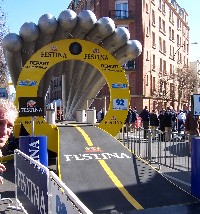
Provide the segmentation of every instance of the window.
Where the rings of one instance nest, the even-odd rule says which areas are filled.
[[[147,51],[146,54],[146,61],[149,61],[149,51]]]
[[[162,73],[162,58],[160,58],[160,73]]]
[[[161,11],[162,7],[162,0],[159,0],[159,7],[158,7]]]
[[[159,17],[159,29],[162,29],[161,21],[161,17]]]
[[[152,79],[152,88],[154,92],[156,89],[156,81],[154,76]]]
[[[116,17],[119,18],[127,18],[128,16],[128,2],[126,1],[118,1],[120,2],[116,2],[115,7],[116,13]]]
[[[152,68],[154,71],[156,63],[156,59],[155,55],[153,55],[152,60],[153,61]]]
[[[174,74],[173,73],[173,66],[174,65],[170,64],[170,75]]]
[[[146,13],[149,13],[149,8],[147,2],[146,5]]]
[[[159,37],[159,51],[163,52],[162,51],[162,39],[163,38]]]
[[[152,46],[155,47],[156,47],[155,34],[155,32],[152,32]]]
[[[165,22],[166,21],[162,20],[162,31],[165,32],[166,32],[165,27]]]
[[[166,62],[167,61],[163,60],[163,74],[166,75],[167,75]]]
[[[152,10],[152,23],[155,27],[155,12],[156,11]]]
[[[163,50],[162,48],[163,53],[166,53],[166,42],[167,41],[163,40]]]

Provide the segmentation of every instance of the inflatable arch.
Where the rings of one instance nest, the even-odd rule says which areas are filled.
[[[77,39],[67,39],[54,42],[49,44],[37,51],[27,62],[24,66],[19,76],[16,88],[16,105],[18,105],[18,97],[37,97],[38,87],[41,80],[47,71],[56,64],[68,60],[76,60],[83,61],[93,66],[102,73],[109,87],[110,93],[110,103],[108,111],[103,121],[100,123],[99,128],[101,128],[115,137],[123,125],[126,118],[130,98],[128,84],[125,73],[121,66],[117,61],[110,53],[100,46],[88,41]],[[35,134],[46,134],[48,138],[49,149],[55,152],[56,148],[53,144],[55,144],[56,140],[49,130],[49,126],[43,117],[36,119],[35,130]],[[17,119],[20,120],[28,131],[31,132],[31,123],[29,118],[25,117],[21,117]],[[23,84],[21,83],[31,82],[35,84]]]
[[[126,116],[129,100],[129,94],[128,85],[125,74],[121,66],[140,55],[142,51],[142,47],[140,42],[136,40],[130,40],[130,32],[124,27],[116,27],[114,21],[108,17],[103,17],[97,20],[95,14],[89,10],[84,10],[77,14],[72,10],[68,9],[61,12],[57,20],[52,14],[45,14],[40,17],[37,25],[34,23],[24,23],[21,27],[18,35],[14,33],[10,33],[5,36],[2,41],[5,57],[17,95],[16,104],[17,106],[19,97],[43,97],[46,95],[52,76],[62,75],[62,98],[64,110],[64,115],[67,120],[74,120],[74,115],[78,109],[86,109],[88,100],[89,107],[93,99],[107,81],[111,96],[109,109],[106,116],[99,127],[108,132],[112,135],[116,135],[123,124]],[[38,117],[35,123],[35,134],[40,135],[47,135],[50,142],[48,142],[49,149],[57,152],[58,148],[55,142],[59,142],[58,135],[58,128],[53,125],[49,125],[42,117]],[[31,122],[29,118],[19,117],[15,124],[21,121],[30,133]],[[19,133],[18,126],[15,126],[16,133]]]

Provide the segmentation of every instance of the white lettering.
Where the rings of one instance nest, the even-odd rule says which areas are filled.
[[[17,185],[20,189],[27,197],[33,205],[37,206],[37,207],[40,212],[41,213],[46,214],[45,207],[44,198],[44,194],[42,190],[41,192],[39,186],[36,186],[34,182],[24,174],[21,170],[17,168],[17,173],[16,171],[17,177]]]
[[[103,160],[108,159],[114,158],[121,159],[130,159],[131,157],[123,153],[118,154],[116,153],[90,153],[92,154],[87,154],[71,155],[64,155],[64,156],[66,159],[66,161],[71,161],[72,159],[80,161],[81,160],[96,160],[105,159]]]

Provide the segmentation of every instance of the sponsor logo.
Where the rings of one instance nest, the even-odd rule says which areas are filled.
[[[66,53],[62,53],[53,51],[48,51],[50,52],[41,52],[41,57],[46,58],[62,58],[67,59],[67,57]]]
[[[108,60],[108,56],[107,55],[95,54],[85,54],[84,57],[84,59],[100,60]]]
[[[43,121],[39,121],[38,120],[34,121],[35,124],[40,125],[44,125],[46,123]],[[32,121],[25,121],[25,124],[32,124]]]
[[[127,84],[117,83],[113,83],[112,86],[112,88],[120,88],[124,89],[128,87],[128,85]]]
[[[67,162],[70,161],[74,160],[77,161],[94,160],[100,160],[117,159],[130,159],[132,158],[128,155],[124,153],[94,153],[90,154],[86,154],[70,155],[64,155],[65,159]]]
[[[18,84],[20,86],[36,86],[37,85],[37,81],[25,80],[20,80]]]
[[[27,64],[25,67],[26,68],[37,68],[42,69],[46,69],[49,67],[47,67],[49,63],[47,60],[46,62],[40,61],[30,61],[28,66]]]
[[[92,52],[95,54],[100,54],[100,50],[98,48],[94,48]]]
[[[116,64],[116,65],[102,64],[101,65],[102,71],[106,71],[111,72],[109,71],[114,72],[123,72],[123,71],[120,66]]]
[[[58,51],[57,46],[51,46],[50,49],[52,51]]]
[[[92,153],[93,152],[103,152],[103,150],[99,147],[87,147],[85,148],[85,152],[91,153],[90,152]]]
[[[27,173],[23,173],[19,168],[17,168],[15,174],[17,182],[16,183],[18,191],[22,192],[26,197],[25,200],[26,203],[31,202],[34,206],[35,213],[47,213],[47,208],[48,204],[45,204],[46,200],[46,194],[43,190],[42,186],[43,185],[39,186],[33,182],[35,182],[34,178],[37,179],[33,176],[34,177],[27,177]],[[29,168],[29,171],[33,169],[31,168]],[[20,196],[24,198],[21,193]],[[28,202],[27,200],[28,198]]]
[[[106,120],[105,123],[105,124],[116,125],[120,124],[121,126],[123,124],[122,121],[118,121],[116,117],[117,116],[113,116],[113,118],[112,116],[110,120]]]
[[[44,111],[45,107],[44,106],[44,98],[42,97],[20,97],[19,100],[19,115],[20,117],[27,116],[44,116],[45,112]]]

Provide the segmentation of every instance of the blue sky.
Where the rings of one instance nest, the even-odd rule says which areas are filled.
[[[44,14],[45,14],[49,13],[53,15],[57,18],[62,11],[66,9],[71,1],[72,0],[20,0],[4,0],[3,7],[5,14],[6,12],[7,18],[7,24],[9,28],[11,33],[17,33],[18,35],[21,26],[26,22],[32,22],[38,25],[38,21],[40,17]]]
[[[57,18],[61,12],[67,8],[71,0],[31,0],[33,1],[25,0],[3,0],[5,1],[3,5],[4,10],[7,14],[7,24],[10,29],[10,32],[18,34],[21,26],[26,22],[33,22],[37,24],[39,19],[43,14],[50,13]],[[198,42],[198,45],[190,44],[190,61],[200,60],[200,20],[200,0],[177,0],[178,4],[188,12],[189,16],[188,20],[190,27],[190,43]]]
[[[177,1],[179,5],[180,6],[186,10],[189,16],[188,15],[188,20],[190,28],[190,61],[193,61],[200,60],[200,20],[200,0],[177,0]],[[195,42],[199,43],[196,45],[192,44],[191,43]]]

